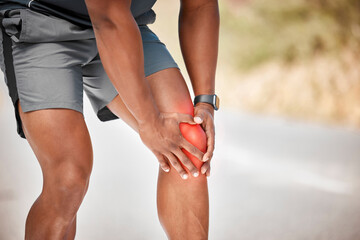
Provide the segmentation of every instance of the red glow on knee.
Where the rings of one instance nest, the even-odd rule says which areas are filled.
[[[200,125],[193,125],[185,123],[180,123],[180,130],[186,140],[192,144],[200,150],[205,153],[207,148],[207,143],[206,145],[207,140],[206,135],[204,131]],[[185,150],[183,148],[182,150],[186,155],[194,164],[200,171],[201,165],[202,167],[203,162]]]
[[[186,103],[182,103],[177,105],[178,106],[174,106],[175,111],[179,113],[188,114],[194,116],[194,108],[191,101],[186,101]]]

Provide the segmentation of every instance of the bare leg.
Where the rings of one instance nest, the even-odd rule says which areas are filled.
[[[76,214],[74,218],[74,219],[69,227],[64,239],[67,240],[73,240],[75,239],[76,231]]]
[[[202,174],[196,178],[192,177],[189,173],[189,179],[183,180],[171,165],[170,173],[166,173],[159,168],[157,195],[157,203],[159,219],[169,239],[208,239],[209,212],[209,206],[207,182],[206,176]],[[151,87],[153,95],[160,110],[164,112],[177,112],[193,114],[193,107],[187,87],[183,78],[178,69],[174,68],[169,68],[151,75],[147,79]],[[128,110],[118,95],[107,107],[137,131],[137,123],[135,119]]]
[[[21,119],[22,119],[26,137],[34,152],[40,164],[43,175],[43,188],[41,193],[31,208],[26,221],[25,240],[39,240],[46,239],[53,240],[74,239],[76,224],[76,213],[87,191],[89,179],[92,167],[92,150],[90,138],[83,117],[81,113],[72,110],[64,109],[49,109],[23,113],[19,106]]]

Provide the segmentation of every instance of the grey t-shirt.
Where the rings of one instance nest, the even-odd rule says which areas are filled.
[[[35,11],[65,19],[71,22],[80,26],[88,28],[92,27],[91,23],[86,6],[84,0],[0,0],[0,10],[20,8],[29,8]],[[156,17],[155,13],[152,9],[153,5],[155,4],[156,0],[132,0],[131,6],[131,10],[136,22],[140,25],[150,24],[154,22]]]

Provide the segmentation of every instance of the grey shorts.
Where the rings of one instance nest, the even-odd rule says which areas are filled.
[[[15,9],[0,12],[1,25],[0,40],[0,67],[4,74],[4,78],[9,89],[9,94],[14,105],[19,135],[25,138],[17,107],[18,99],[24,112],[52,108],[65,108],[83,112],[83,91],[84,89],[99,119],[105,121],[118,118],[105,106],[118,94],[107,76],[101,63],[96,45],[93,29],[85,29],[77,26],[65,20],[35,12],[29,9]],[[146,76],[167,68],[178,67],[163,43],[159,39],[145,24],[139,27],[142,36],[144,55],[144,68]],[[118,45],[119,48],[126,47]]]

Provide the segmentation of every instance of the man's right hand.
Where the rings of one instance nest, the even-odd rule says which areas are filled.
[[[198,177],[199,172],[190,159],[182,152],[181,148],[185,149],[194,156],[202,161],[204,153],[187,141],[183,136],[180,130],[179,124],[183,122],[191,124],[196,124],[191,115],[178,113],[160,113],[156,119],[152,122],[147,122],[142,125],[139,125],[139,133],[143,142],[155,155],[157,157],[161,167],[165,172],[169,172],[170,167],[165,160],[164,157],[166,157],[174,168],[178,171],[180,175],[183,179],[187,179],[188,175],[181,165],[178,160],[179,159],[183,165],[187,168],[194,177]]]

